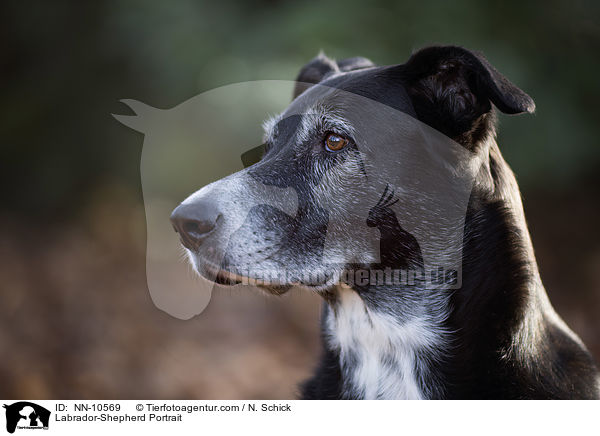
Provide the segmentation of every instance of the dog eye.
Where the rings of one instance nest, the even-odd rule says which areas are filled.
[[[347,139],[335,134],[331,133],[326,136],[325,141],[325,146],[326,150],[332,152],[336,152],[342,150],[349,143],[348,139]]]

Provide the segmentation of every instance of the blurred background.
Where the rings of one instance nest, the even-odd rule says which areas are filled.
[[[89,2],[2,2],[0,6],[1,143],[0,276],[0,397],[36,399],[53,398],[205,398],[210,399],[295,398],[298,383],[310,374],[318,354],[319,298],[305,294],[294,294],[278,299],[234,291],[216,293],[205,312],[190,321],[178,320],[157,309],[149,298],[145,273],[145,221],[139,170],[143,136],[113,120],[110,113],[129,113],[119,100],[130,97],[160,108],[170,108],[201,92],[224,84],[261,79],[293,79],[299,69],[322,49],[333,58],[363,55],[380,64],[403,63],[413,50],[433,43],[456,44],[483,51],[494,66],[534,98],[538,109],[534,116],[500,117],[499,144],[507,160],[517,174],[544,283],[557,310],[600,360],[600,205],[600,146],[597,132],[600,92],[600,3],[592,1],[396,1],[346,2],[260,1],[233,2],[183,1],[103,1]]]

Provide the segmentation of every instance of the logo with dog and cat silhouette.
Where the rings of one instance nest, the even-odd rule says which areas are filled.
[[[16,429],[23,430],[31,430],[42,429],[47,430],[49,427],[49,423],[51,412],[47,409],[35,403],[25,401],[21,401],[8,405],[4,405],[6,418],[6,429],[10,434],[14,433]]]
[[[250,285],[269,288],[273,292],[286,292],[290,286],[302,285],[321,289],[342,283],[368,293],[375,287],[433,293],[460,288],[462,281],[462,256],[464,225],[470,194],[481,164],[479,156],[401,110],[351,92],[312,85],[317,102],[299,100],[289,107],[289,100],[295,81],[254,81],[225,86],[202,93],[170,109],[155,108],[134,100],[123,100],[134,114],[114,116],[120,122],[145,135],[140,166],[147,225],[146,256],[146,279],[152,300],[160,309],[180,319],[191,319],[207,307],[214,287]],[[342,130],[350,139],[343,151],[330,153],[320,146],[323,133]],[[321,103],[332,98],[331,107]]]

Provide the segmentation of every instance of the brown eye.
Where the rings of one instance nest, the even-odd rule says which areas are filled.
[[[342,137],[335,134],[328,134],[325,139],[325,146],[326,150],[332,152],[336,152],[342,150],[347,145],[349,141],[347,139]]]

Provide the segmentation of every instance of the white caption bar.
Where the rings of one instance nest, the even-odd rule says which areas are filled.
[[[48,401],[5,400],[1,434],[5,431],[21,436],[31,434],[39,436],[64,435],[199,434],[242,434],[246,435],[321,434],[387,434],[391,431],[401,434],[488,435],[525,434],[583,434],[593,429],[598,430],[597,421],[598,402],[588,401],[553,402],[535,401],[522,402],[504,401],[453,401],[449,402],[375,401],[160,401],[153,400],[133,401]]]

